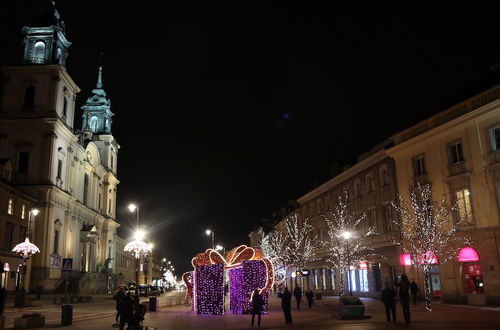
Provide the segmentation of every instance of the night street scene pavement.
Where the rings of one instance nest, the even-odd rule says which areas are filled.
[[[0,1],[0,307],[0,329],[274,329],[500,329],[500,38],[499,6],[494,3],[399,2],[281,2],[37,0]]]

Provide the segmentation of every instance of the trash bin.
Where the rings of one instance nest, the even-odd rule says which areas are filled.
[[[64,304],[66,305],[62,305],[61,313],[62,311],[61,318],[61,324],[64,326],[72,325],[72,318],[73,310],[73,306],[69,304]]]
[[[150,297],[149,300],[149,311],[156,311],[157,305],[157,298],[155,297]]]

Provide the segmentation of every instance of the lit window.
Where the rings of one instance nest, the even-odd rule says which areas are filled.
[[[318,287],[318,270],[314,270],[314,287],[317,291]]]
[[[45,61],[45,43],[41,41],[37,41],[34,45],[33,57],[33,61],[34,63],[43,64]]]
[[[333,291],[335,288],[335,279],[334,270],[330,270],[330,274],[331,288]]]
[[[349,287],[350,291],[357,291],[356,282],[356,271],[355,269],[351,269],[349,272]]]
[[[7,213],[11,215],[13,214],[14,205],[12,204],[14,203],[12,198],[9,198],[8,202],[8,206]]]
[[[368,269],[359,269],[358,271],[360,282],[360,291],[363,292],[367,292],[369,291],[368,287],[367,270]]]
[[[25,219],[26,206],[24,204],[22,205],[21,214],[21,219]]]
[[[322,277],[322,282],[323,290],[326,290],[326,274],[325,269],[321,269]]]
[[[470,195],[470,191],[467,189],[463,189],[455,191],[455,198],[457,205],[458,210],[458,215],[459,219],[463,219],[462,227],[468,227],[473,226],[474,221],[472,211]]]
[[[425,157],[422,155],[414,158],[414,168],[415,176],[420,176],[425,174],[426,173],[425,162]]]
[[[450,161],[452,164],[456,164],[462,162],[464,158],[463,155],[462,146],[461,142],[457,142],[449,145],[449,151]]]

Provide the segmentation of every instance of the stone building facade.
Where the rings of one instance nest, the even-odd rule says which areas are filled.
[[[38,201],[36,206],[40,211],[33,225],[34,231],[33,241],[42,251],[32,258],[32,283],[41,282],[46,290],[60,290],[64,281],[61,272],[61,258],[72,258],[71,287],[75,290],[94,292],[107,292],[110,285],[109,275],[115,266],[116,232],[118,225],[115,218],[116,193],[119,182],[117,178],[117,155],[120,147],[111,133],[111,117],[110,104],[102,87],[102,73],[99,69],[97,85],[83,108],[84,124],[81,131],[74,128],[76,95],[81,91],[66,70],[65,64],[70,44],[66,38],[64,24],[54,7],[50,16],[46,14],[40,26],[23,28],[25,46],[24,51],[23,65],[1,67],[0,108],[0,158],[9,160],[12,164],[12,186]]]

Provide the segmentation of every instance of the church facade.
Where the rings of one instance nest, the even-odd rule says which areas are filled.
[[[66,70],[65,65],[71,43],[66,38],[64,24],[55,8],[41,26],[23,28],[24,38],[23,65],[0,67],[3,84],[0,93],[0,159],[8,160],[13,166],[9,184],[37,202],[29,207],[41,210],[31,225],[29,236],[41,251],[31,259],[31,287],[40,282],[47,291],[57,291],[64,287],[64,277],[61,271],[62,258],[72,258],[70,289],[90,293],[107,292],[112,286],[112,275],[115,261],[118,224],[116,220],[117,168],[119,145],[111,133],[112,117],[110,102],[103,88],[102,67],[97,71],[97,85],[82,108],[83,125],[81,129],[75,129],[74,124],[76,114],[75,101],[80,90]]]

